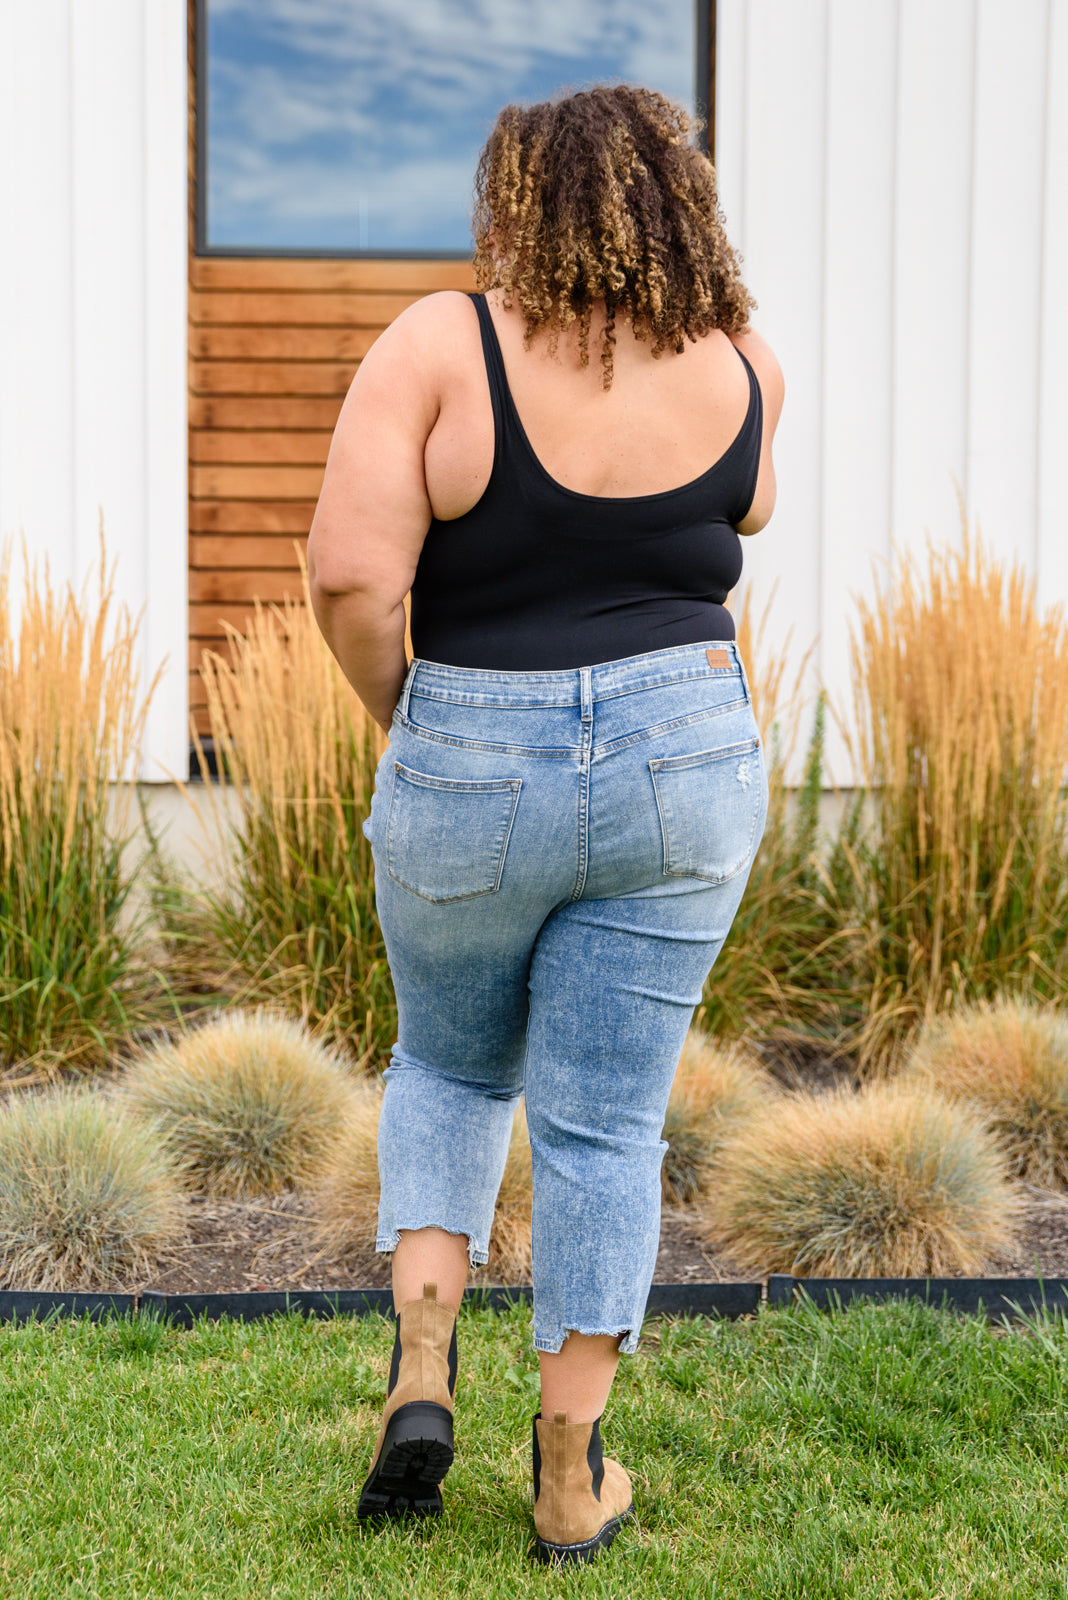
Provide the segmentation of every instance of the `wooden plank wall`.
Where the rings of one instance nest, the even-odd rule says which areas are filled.
[[[197,669],[204,648],[224,649],[224,621],[241,628],[252,613],[254,600],[275,601],[301,592],[296,545],[304,546],[318,494],[332,431],[345,393],[361,359],[383,328],[411,302],[430,291],[473,288],[471,269],[467,262],[199,257],[191,253],[189,293],[189,631],[190,706],[200,731],[206,732],[203,690]]]

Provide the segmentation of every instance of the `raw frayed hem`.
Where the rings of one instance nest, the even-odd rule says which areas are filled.
[[[391,1233],[381,1234],[376,1238],[375,1249],[377,1253],[392,1254],[398,1246],[401,1231],[416,1231],[428,1227],[435,1227],[454,1235],[465,1235],[468,1239],[469,1265],[473,1270],[488,1263],[488,1249],[478,1245],[464,1229],[446,1227],[438,1222],[419,1222]]]
[[[546,1353],[555,1354],[559,1353],[568,1335],[573,1332],[586,1336],[599,1336],[606,1335],[620,1339],[619,1350],[621,1355],[635,1354],[639,1341],[640,1329],[591,1327],[589,1328],[567,1328],[556,1338],[534,1337],[533,1343],[535,1350]]]

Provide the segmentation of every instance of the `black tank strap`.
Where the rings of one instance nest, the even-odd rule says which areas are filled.
[[[514,408],[512,404],[499,343],[487,303],[483,295],[472,293],[468,296],[473,302],[478,316],[484,357],[489,384],[495,431],[494,469],[496,468],[504,443],[507,419]]]

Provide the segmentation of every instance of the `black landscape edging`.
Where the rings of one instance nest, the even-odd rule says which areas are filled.
[[[392,1316],[392,1292],[387,1289],[332,1291],[266,1291],[225,1294],[166,1295],[154,1292],[143,1293],[140,1303],[182,1326],[191,1326],[200,1315],[213,1319],[223,1316],[246,1321],[281,1312],[297,1311],[317,1316],[382,1314]],[[757,1313],[760,1306],[762,1283],[655,1284],[649,1293],[646,1315],[689,1314],[734,1317]],[[498,1311],[533,1300],[531,1285],[479,1286],[465,1290],[465,1303]]]
[[[646,1308],[646,1315],[698,1315],[736,1318],[755,1314],[760,1311],[762,1286],[760,1281],[666,1284],[655,1284],[651,1287]]]
[[[139,1310],[152,1312],[177,1326],[192,1327],[198,1318],[252,1321],[275,1314],[296,1312],[321,1318],[339,1315],[392,1315],[392,1294],[388,1287],[326,1291],[293,1290],[187,1294],[0,1291],[0,1321],[87,1315],[95,1322],[108,1315],[129,1315]],[[863,1299],[918,1298],[936,1306],[998,1318],[1032,1314],[1043,1309],[1068,1313],[1068,1278],[938,1278],[818,1279],[776,1273],[767,1277],[767,1307],[776,1308],[807,1298],[820,1310],[838,1309]],[[763,1285],[760,1281],[653,1284],[647,1302],[646,1315],[692,1315],[736,1318],[754,1314],[760,1310]],[[465,1303],[498,1311],[533,1299],[530,1285],[469,1288],[465,1294]]]
[[[869,1279],[799,1278],[779,1273],[768,1278],[768,1306],[782,1306],[806,1297],[821,1310],[841,1309],[858,1300],[919,1299],[936,1306],[971,1313],[983,1312],[991,1319],[1035,1314],[1043,1309],[1068,1313],[1068,1278],[875,1278]]]
[[[228,1315],[233,1320],[246,1322],[281,1313],[299,1312],[311,1316],[392,1314],[392,1292],[385,1288],[370,1288],[361,1290],[312,1291],[306,1290],[187,1294],[170,1295],[149,1291],[140,1296],[142,1310],[150,1310],[182,1327],[191,1327],[200,1316],[213,1321]]]
[[[91,1292],[0,1291],[0,1321],[27,1321],[31,1319],[43,1320],[50,1316],[63,1316],[80,1317],[87,1314],[93,1321],[101,1320],[105,1315],[129,1314],[135,1311],[138,1297],[132,1294],[119,1294]]]
[[[326,1291],[293,1290],[169,1295],[149,1290],[139,1295],[0,1291],[0,1321],[52,1314],[80,1315],[87,1310],[95,1320],[108,1313],[128,1315],[138,1310],[150,1312],[179,1326],[192,1327],[198,1318],[250,1321],[273,1315],[296,1312],[313,1316],[392,1314],[392,1292],[388,1287]],[[761,1282],[698,1284],[654,1284],[645,1308],[648,1315],[686,1314],[737,1317],[756,1313],[761,1305]],[[473,1287],[465,1291],[465,1303],[498,1311],[533,1300],[531,1285]]]

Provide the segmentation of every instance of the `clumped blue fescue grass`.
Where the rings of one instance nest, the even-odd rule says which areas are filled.
[[[350,1063],[292,1018],[266,1011],[230,1010],[195,1030],[159,1043],[129,1067],[120,1083],[120,1104],[157,1131],[194,1186],[220,1196],[268,1195],[309,1183],[322,1170],[360,1085]]]
[[[42,1094],[23,1092],[0,1106],[0,1286],[19,1290],[118,1289],[135,1286],[138,1273],[147,1270],[156,1255],[184,1234],[185,1198],[177,1166],[155,1134],[87,1088],[65,1085]]]
[[[949,1098],[972,1106],[1000,1143],[1014,1173],[1033,1183],[1060,1188],[1068,1187],[1068,1017],[1054,1009],[1002,996],[993,1003],[980,1002],[936,1018],[922,1030],[904,1067],[903,1081],[935,1088]]]
[[[830,1095],[796,1095],[783,1098],[752,1116],[723,1144],[701,1219],[712,1240],[748,1271],[836,1277],[957,1275],[983,1272],[989,1259],[1012,1246],[1021,1201],[1011,1182],[1004,1158],[975,1113],[919,1085],[873,1082],[857,1093],[847,1089]]]

